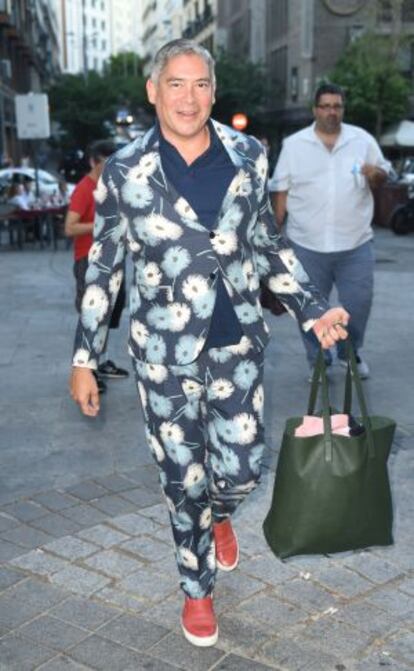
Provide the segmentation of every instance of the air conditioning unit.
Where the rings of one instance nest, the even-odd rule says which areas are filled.
[[[9,81],[12,77],[12,73],[11,62],[9,59],[0,59],[0,73],[2,78],[5,79],[9,79]]]

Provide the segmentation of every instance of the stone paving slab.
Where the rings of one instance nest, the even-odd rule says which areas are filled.
[[[19,556],[3,563],[0,577],[0,660],[16,656],[15,669],[127,669],[234,669],[275,669],[279,671],[318,671],[357,670],[360,659],[366,659],[367,668],[382,668],[385,662],[399,671],[414,668],[411,649],[414,624],[414,598],[411,593],[414,573],[382,558],[382,551],[351,553],[328,558],[298,558],[289,562],[279,562],[262,542],[252,554],[246,554],[237,571],[218,576],[216,605],[220,620],[221,634],[218,646],[208,651],[195,649],[184,640],[179,628],[180,598],[177,588],[172,545],[154,535],[167,529],[162,507],[157,504],[125,515],[112,516],[101,523],[44,544],[41,548],[30,550],[21,547]],[[241,519],[235,520],[240,539],[258,535],[253,522],[244,528]],[[385,652],[380,665],[371,650],[380,643]],[[264,503],[259,497],[254,504],[256,518]],[[93,491],[88,481],[79,491]],[[102,497],[118,495],[108,490]],[[37,523],[38,518],[19,526]],[[33,657],[28,653],[33,643]]]
[[[269,347],[265,367],[266,407],[269,447],[262,484],[234,519],[241,546],[241,564],[233,574],[219,574],[215,594],[220,627],[219,645],[209,650],[195,649],[183,639],[179,622],[182,598],[179,592],[168,517],[158,483],[158,476],[145,442],[132,379],[112,385],[102,403],[102,416],[95,422],[82,418],[67,396],[67,365],[61,351],[71,352],[68,337],[74,326],[70,254],[27,251],[23,254],[1,252],[0,279],[9,303],[9,324],[0,324],[0,380],[11,392],[0,396],[1,473],[0,477],[0,671],[174,671],[266,671],[414,671],[414,554],[412,481],[414,474],[412,403],[413,360],[405,355],[412,347],[413,315],[405,309],[412,297],[414,236],[401,240],[379,232],[380,251],[393,262],[377,265],[376,295],[365,351],[374,375],[365,385],[369,406],[378,413],[391,414],[400,423],[389,463],[395,504],[395,546],[327,557],[305,556],[281,562],[272,555],[262,535],[261,524],[269,506],[283,422],[293,407],[305,407],[308,388],[304,373],[304,357],[294,323],[286,317],[268,323],[277,336]],[[126,323],[122,320],[116,361],[128,368],[129,362],[120,341],[126,337]],[[334,400],[341,395],[343,375],[334,366],[331,387]],[[33,398],[33,376],[38,380],[38,394]],[[27,296],[28,277],[33,288]]]

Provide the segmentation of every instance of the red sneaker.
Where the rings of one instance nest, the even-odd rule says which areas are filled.
[[[213,523],[213,532],[216,548],[216,561],[217,565],[221,570],[229,572],[236,568],[239,560],[239,547],[236,535],[232,527],[230,519],[229,518],[224,521],[219,523]]]
[[[199,599],[194,599],[186,597],[181,619],[181,623],[184,635],[187,640],[194,645],[200,647],[214,646],[218,639],[218,626],[213,607],[212,596]]]

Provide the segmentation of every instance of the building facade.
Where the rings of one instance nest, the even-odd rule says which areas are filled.
[[[183,30],[183,0],[142,0],[141,14],[142,32],[142,51],[144,62],[144,72],[148,75],[150,68],[152,59],[154,55],[162,45],[171,40],[181,37]]]
[[[221,48],[236,56],[258,63],[266,61],[266,0],[229,0],[216,3],[217,13],[216,29],[217,33],[217,47]]]
[[[59,23],[59,36],[61,44],[61,67],[63,72],[75,74],[86,73],[90,70],[102,72],[111,55],[132,51],[138,55],[142,55],[141,31],[142,27],[142,0],[54,0]]]
[[[161,46],[171,40],[183,37],[198,42],[213,52],[219,47],[220,38],[217,28],[217,15],[219,0],[142,0],[142,41],[146,72],[148,73],[152,57]]]
[[[59,58],[58,22],[53,6],[46,0],[0,0],[0,156],[3,163],[10,159],[17,163],[26,147],[17,139],[14,101],[16,94],[24,94],[30,92],[41,92],[50,84],[60,71]]]
[[[183,25],[182,36],[194,40],[208,49],[211,53],[215,53],[220,43],[220,37],[217,28],[217,17],[219,0],[184,0],[183,5]]]
[[[58,13],[61,48],[61,66],[63,72],[75,74],[81,72],[87,73],[90,69],[101,72],[112,51],[111,36],[111,0],[55,0],[58,4]]]
[[[268,92],[267,109],[264,120],[278,128],[281,135],[285,135],[311,122],[311,103],[314,89],[319,81],[328,75],[349,43],[368,30],[384,35],[404,35],[408,38],[399,55],[399,60],[402,71],[414,80],[414,0],[316,0],[228,0],[218,3],[218,34],[224,47],[232,53],[241,57],[247,55],[251,60],[265,63],[268,76]],[[395,11],[399,5],[401,12]]]
[[[125,52],[133,52],[141,57],[142,51],[141,33],[142,29],[141,16],[141,0],[110,0],[110,16],[111,38],[111,54],[114,55]]]

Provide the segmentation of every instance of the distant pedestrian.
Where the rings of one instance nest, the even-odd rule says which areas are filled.
[[[102,140],[92,144],[89,151],[90,172],[81,179],[77,185],[71,197],[65,222],[65,235],[74,238],[74,274],[76,282],[76,298],[75,303],[77,311],[81,312],[83,297],[87,280],[88,257],[93,241],[93,235],[95,212],[94,192],[99,178],[103,170],[106,160],[115,150],[115,145],[109,141]],[[94,373],[100,394],[106,390],[106,386],[102,378],[120,379],[128,377],[127,371],[115,365],[112,360],[107,360],[99,364]],[[122,311],[125,304],[125,286],[122,282],[113,310],[109,326],[110,330],[118,328]],[[107,336],[105,336],[105,343],[101,350],[105,352]]]
[[[17,210],[28,210],[29,206],[27,200],[24,190],[23,185],[16,181],[9,186],[7,193],[7,201],[8,205],[13,206]]]
[[[316,91],[313,110],[315,120],[312,125],[288,137],[285,141],[269,187],[275,193],[274,202],[277,224],[281,228],[287,214],[286,232],[293,249],[313,282],[327,300],[335,284],[340,302],[350,314],[350,336],[357,353],[358,369],[362,378],[369,377],[369,369],[360,352],[372,303],[374,259],[372,239],[373,198],[371,188],[382,183],[386,178],[391,166],[384,158],[376,140],[362,128],[343,123],[345,97],[342,89],[334,84],[322,84]],[[305,332],[301,331],[310,367],[314,366],[319,346],[318,340],[311,331]],[[336,344],[339,363],[345,365],[345,346],[339,340]],[[325,353],[327,365],[332,363],[331,351]]]
[[[27,209],[34,207],[36,199],[34,194],[33,187],[34,180],[28,176],[23,176],[23,194],[27,204]]]
[[[30,156],[26,154],[27,155],[22,156],[20,163],[21,167],[24,168],[28,168],[32,166],[32,164]]]

